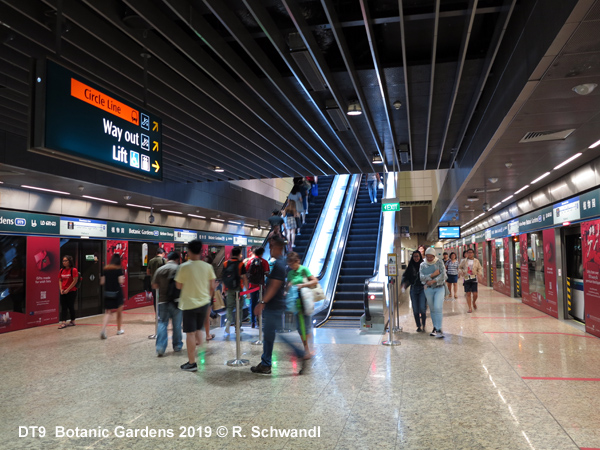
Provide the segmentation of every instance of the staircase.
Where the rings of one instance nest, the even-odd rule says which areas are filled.
[[[366,175],[363,175],[352,222],[350,229],[330,315],[322,327],[351,328],[360,328],[360,318],[364,313],[364,286],[365,280],[373,276],[381,212],[381,190],[377,190],[377,203],[371,203],[367,188]]]
[[[312,199],[309,205],[309,213],[306,217],[306,222],[300,229],[300,235],[296,235],[294,251],[299,254],[301,262],[303,261],[315,229],[317,221],[320,216],[334,178],[333,176],[318,176],[319,195],[315,198]]]

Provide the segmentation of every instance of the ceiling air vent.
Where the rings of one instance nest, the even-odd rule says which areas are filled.
[[[530,132],[526,133],[519,143],[524,143],[545,141],[560,140],[564,140],[571,134],[576,130],[574,129],[565,129],[567,130],[555,131],[550,131]]]
[[[500,191],[500,188],[485,189],[479,188],[474,189],[474,191],[475,194],[483,193],[498,192]]]

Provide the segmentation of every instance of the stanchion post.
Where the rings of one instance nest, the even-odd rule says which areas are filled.
[[[153,292],[153,296],[155,307],[155,332],[153,335],[149,335],[147,339],[155,339],[157,338],[158,326],[158,319],[159,311],[158,300],[159,292],[158,294],[158,289],[151,291]]]
[[[263,344],[263,340],[262,319],[262,312],[258,317],[259,339],[250,343],[253,345],[261,345]],[[263,286],[259,286],[259,302],[262,302],[263,292]]]
[[[394,284],[392,279],[388,279],[388,291],[389,295],[388,310],[388,340],[382,342],[383,345],[390,346],[395,346],[400,345],[400,341],[394,340],[394,331],[396,319],[395,318],[397,307],[396,309],[395,298]]]
[[[240,293],[236,291],[236,359],[227,361],[227,366],[245,366],[249,364],[249,360],[241,359],[241,341],[240,330],[241,326],[240,323],[241,319],[240,308]]]

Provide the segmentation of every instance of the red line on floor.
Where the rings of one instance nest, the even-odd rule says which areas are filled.
[[[584,447],[580,447],[580,450],[600,450],[600,448],[594,448]]]
[[[486,317],[482,317],[472,316],[471,319],[532,319],[547,318],[551,316],[534,316],[530,317],[510,316],[504,316]]]
[[[155,315],[155,313],[154,312],[148,313],[144,313],[128,312],[124,311],[123,314],[132,314],[149,315]]]
[[[567,377],[522,377],[522,379],[529,380],[548,380],[569,381],[600,381],[600,378],[587,378]]]
[[[102,324],[98,324],[82,323],[78,323],[78,326],[102,326]],[[109,324],[106,326],[118,326],[115,324]]]
[[[513,332],[507,331],[487,331],[483,333],[486,334],[541,334],[558,335],[562,335],[582,337],[594,339],[596,337],[592,336],[589,336],[580,334],[576,334],[556,332],[525,332],[511,331]]]

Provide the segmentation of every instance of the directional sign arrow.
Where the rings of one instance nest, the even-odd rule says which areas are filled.
[[[152,165],[153,168],[155,168],[155,173],[159,171],[160,167],[157,161],[154,161],[154,163]]]
[[[157,141],[153,141],[153,147],[152,151],[159,151],[159,145]]]
[[[153,126],[152,131],[158,131],[158,122],[154,121],[153,122]]]

